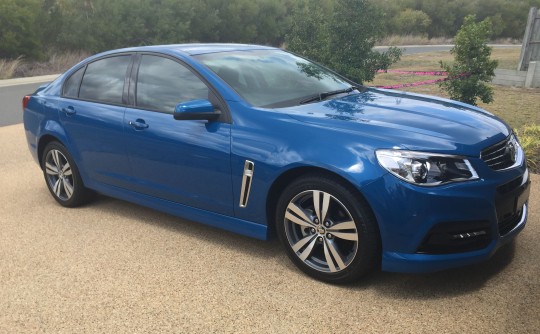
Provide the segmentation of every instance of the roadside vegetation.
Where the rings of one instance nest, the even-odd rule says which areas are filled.
[[[402,50],[392,47],[383,53],[373,50],[376,41],[384,36],[383,12],[377,7],[367,1],[353,0],[338,0],[330,7],[325,10],[321,10],[321,2],[317,0],[306,0],[304,6],[294,13],[291,31],[286,36],[287,49],[325,65],[355,82],[361,83],[372,80],[378,69],[386,69],[400,58]],[[315,75],[317,68],[308,69]]]
[[[455,36],[462,25],[467,15],[475,15],[478,21],[489,20],[493,23],[492,39],[522,39],[528,12],[530,7],[540,7],[540,0],[372,0],[385,11],[387,24],[386,24],[388,35],[396,34],[425,36],[429,38],[451,37]]]
[[[15,73],[22,61],[22,57],[18,57],[18,58],[12,60],[6,59],[0,59],[0,80],[3,79],[8,79],[14,76]]]
[[[45,75],[62,73],[80,61],[90,56],[90,53],[82,51],[67,51],[60,53],[53,53],[45,58],[45,60],[37,61],[27,61],[21,60],[14,73],[14,76],[19,77],[24,77]]]
[[[282,46],[301,16],[312,21],[319,17],[327,20],[340,14],[340,9],[347,5],[351,8],[368,8],[369,12],[361,13],[365,17],[377,17],[380,21],[375,43],[389,45],[449,43],[460,28],[466,15],[475,14],[478,21],[489,19],[494,27],[491,39],[513,41],[523,37],[528,11],[531,6],[540,6],[540,0],[319,0],[126,0],[0,0],[0,59],[12,61],[22,56],[24,64],[34,61],[46,61],[55,54],[81,51],[91,54],[109,49],[142,45],[193,42],[228,42],[249,43]],[[360,21],[344,20],[340,23],[372,30],[372,26]],[[340,32],[340,40],[355,39]],[[22,70],[11,75],[22,75]]]

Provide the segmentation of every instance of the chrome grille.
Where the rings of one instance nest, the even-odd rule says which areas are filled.
[[[512,166],[515,162],[515,151],[517,149],[513,144],[511,144],[510,137],[488,148],[484,149],[481,153],[481,159],[491,168],[495,170],[499,170],[507,168]]]

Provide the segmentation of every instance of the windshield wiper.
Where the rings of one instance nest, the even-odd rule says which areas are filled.
[[[351,86],[351,87],[344,89],[332,91],[324,92],[311,96],[305,99],[300,101],[299,104],[304,104],[315,101],[322,101],[328,97],[331,96],[344,93],[349,93],[353,91],[353,90],[357,90],[358,88],[354,86]]]

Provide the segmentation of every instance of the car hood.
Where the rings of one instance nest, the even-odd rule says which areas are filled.
[[[366,138],[374,138],[379,145],[389,147],[397,146],[404,149],[473,156],[478,156],[481,150],[507,137],[511,131],[506,124],[494,115],[475,107],[454,101],[415,94],[374,89],[369,89],[363,92],[351,94],[330,100],[280,109],[296,120],[324,127],[355,132]]]

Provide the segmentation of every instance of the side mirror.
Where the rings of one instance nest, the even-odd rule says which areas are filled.
[[[193,100],[185,102],[176,105],[175,110],[173,115],[175,120],[205,120],[212,121],[218,119],[222,113],[214,108],[210,101],[206,100]]]

